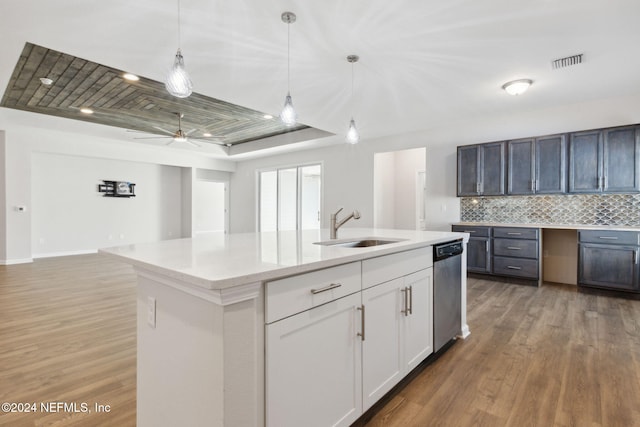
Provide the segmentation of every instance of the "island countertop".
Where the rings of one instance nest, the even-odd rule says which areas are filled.
[[[101,249],[100,253],[114,257],[133,265],[204,289],[219,290],[255,282],[270,280],[346,263],[413,249],[462,238],[468,239],[468,233],[429,231],[360,228],[345,228],[339,230],[337,242],[365,238],[404,239],[401,241],[383,245],[359,248],[319,245],[314,243],[329,240],[329,229],[316,230],[226,234],[220,233],[208,233],[189,238],[137,244]]]

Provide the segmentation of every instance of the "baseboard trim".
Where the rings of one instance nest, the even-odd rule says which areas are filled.
[[[31,263],[33,262],[33,258],[26,258],[24,259],[16,259],[0,260],[0,265],[9,265],[22,264]]]
[[[67,251],[56,252],[37,254],[32,255],[34,259],[43,258],[59,257],[79,255],[94,254],[98,252],[97,248],[94,250]]]

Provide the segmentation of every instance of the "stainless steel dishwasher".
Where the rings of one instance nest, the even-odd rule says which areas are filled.
[[[434,352],[438,351],[453,338],[461,332],[461,256],[463,252],[462,239],[434,245],[433,260],[433,296]]]

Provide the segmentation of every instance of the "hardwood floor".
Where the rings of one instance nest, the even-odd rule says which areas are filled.
[[[0,410],[0,426],[135,426],[136,410],[136,309],[135,276],[131,267],[98,255],[43,259],[27,264],[0,267],[0,402],[36,403],[37,413],[7,413]],[[40,403],[59,402],[77,405],[76,411],[42,412]],[[110,406],[110,413],[96,413],[95,403]],[[82,403],[87,404],[92,413],[82,413]]]
[[[577,293],[574,286],[548,285],[537,288],[470,278],[468,293],[468,320],[472,336],[456,343],[401,391],[368,422],[369,427],[380,426],[629,426],[640,425],[640,301]],[[0,267],[0,402],[31,403],[63,402],[89,405],[92,413],[52,412],[18,413],[0,413],[0,426],[134,426],[136,398],[135,275],[130,267],[97,255],[36,260],[33,264]],[[95,413],[94,403],[111,406],[110,413]]]

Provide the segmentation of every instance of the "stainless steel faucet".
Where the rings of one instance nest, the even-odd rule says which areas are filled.
[[[342,207],[330,216],[331,227],[330,232],[330,239],[337,239],[337,230],[348,221],[352,218],[356,220],[360,219],[360,215],[359,211],[355,210],[349,215],[343,219],[337,222],[337,217],[338,213],[342,211],[343,209]]]

